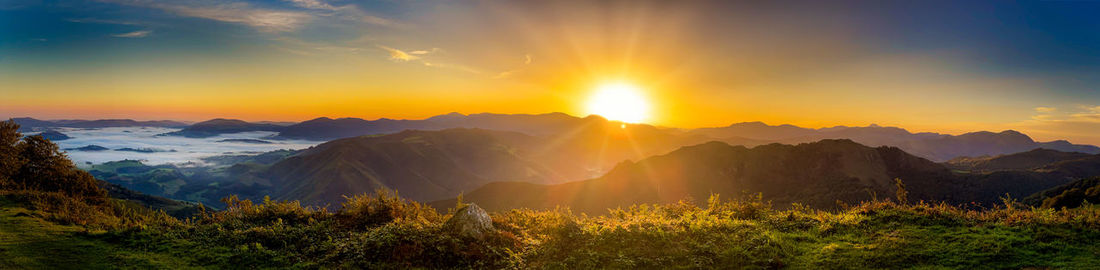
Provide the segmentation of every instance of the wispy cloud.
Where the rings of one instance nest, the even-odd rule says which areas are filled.
[[[502,79],[511,77],[518,73],[522,71],[526,68],[526,65],[530,65],[532,62],[532,58],[531,54],[525,54],[524,57],[523,67],[518,68],[497,73],[493,78],[498,79]]]
[[[389,59],[394,61],[401,62],[405,62],[420,59],[420,57],[406,52],[401,50],[385,46],[380,45],[376,46],[390,53],[389,54]]]
[[[254,7],[248,3],[240,2],[183,1],[169,1],[165,2],[149,0],[99,0],[106,2],[157,9],[172,13],[180,16],[200,18],[232,23],[244,24],[266,32],[283,32],[294,31],[310,20],[312,16],[308,13],[293,11],[274,10]]]
[[[153,32],[154,31],[148,30],[138,30],[140,31],[136,31],[125,33],[116,34],[112,35],[113,37],[126,38],[142,38],[147,36]]]
[[[1061,123],[1096,123],[1100,124],[1100,106],[1088,105],[1083,105],[1072,108],[1063,110],[1053,107],[1038,107],[1034,108],[1036,114],[1031,117],[1031,121],[1039,123],[1052,123],[1056,122]]]
[[[336,15],[345,19],[369,24],[393,27],[405,27],[405,25],[392,20],[368,14],[354,5],[335,6],[319,0],[283,0],[291,3],[297,7],[315,10],[330,11],[330,13],[321,15]]]
[[[442,50],[438,48],[433,48],[430,50],[418,50],[409,52],[409,54],[418,55],[425,55],[433,53],[441,52]]]
[[[142,23],[132,21],[114,20],[105,19],[89,18],[70,18],[65,21],[76,23],[106,24],[127,25],[142,25]]]
[[[430,61],[424,58],[425,56],[443,51],[442,49],[436,48],[428,50],[414,50],[408,52],[390,47],[381,45],[375,45],[379,48],[388,52],[390,60],[396,62],[417,62],[425,66],[444,69],[455,70],[476,74],[484,74],[485,72],[473,67],[465,65],[453,63]]]
[[[1044,107],[1040,106],[1042,107],[1035,107],[1034,110],[1039,113],[1051,113],[1057,111],[1057,108],[1051,107]]]
[[[336,10],[336,7],[318,0],[284,0],[291,3],[299,7],[310,9],[335,10]]]

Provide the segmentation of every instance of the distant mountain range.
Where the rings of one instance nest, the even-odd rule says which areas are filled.
[[[270,139],[294,139],[322,141],[366,135],[390,134],[406,130],[440,130],[454,128],[474,128],[517,132],[540,137],[553,136],[571,132],[575,128],[600,117],[592,116],[582,118],[560,113],[534,114],[499,114],[485,113],[466,115],[455,112],[418,120],[341,118],[335,119],[323,117],[297,123],[273,122],[249,122],[232,119],[214,119],[189,125],[174,121],[137,121],[125,119],[103,120],[63,120],[47,121],[30,118],[14,118],[26,131],[54,127],[80,127],[84,128],[140,126],[174,127],[184,129],[164,135],[204,138],[223,134],[255,131],[278,132]],[[743,122],[721,127],[684,130],[632,124],[624,124],[630,127],[649,127],[668,136],[683,137],[683,141],[694,143],[711,140],[723,141],[735,145],[755,146],[773,143],[793,144],[813,142],[825,139],[849,139],[868,146],[893,146],[939,163],[960,157],[974,157],[1004,155],[1040,148],[1069,152],[1100,154],[1100,146],[1074,144],[1063,140],[1039,142],[1020,132],[1009,130],[996,133],[984,131],[955,135],[932,133],[912,133],[902,128],[873,125],[865,127],[849,127],[843,126],[815,129],[786,125],[768,125],[761,122]]]
[[[1100,154],[1100,146],[1073,144],[1063,140],[1047,142],[1038,142],[1019,132],[1008,130],[997,133],[984,131],[955,135],[932,133],[912,133],[902,128],[873,125],[865,127],[851,127],[841,126],[816,129],[804,128],[791,125],[769,125],[759,122],[745,122],[722,127],[685,130],[654,127],[646,125],[624,124],[631,127],[647,126],[668,136],[683,137],[685,141],[694,143],[711,140],[723,141],[735,145],[755,146],[773,143],[793,144],[813,142],[825,139],[849,139],[868,146],[895,146],[915,155],[941,162],[960,157],[992,156],[1015,153],[1040,148],[1069,152]],[[238,120],[218,119],[197,123],[183,130],[168,134],[192,137],[208,137],[226,133],[253,131],[278,131],[272,139],[297,139],[321,141],[366,135],[388,134],[408,130],[439,130],[453,128],[475,128],[519,132],[534,136],[553,136],[569,132],[598,116],[580,118],[561,113],[535,114],[496,114],[486,113],[466,115],[454,113],[417,120],[399,120],[389,119],[367,120],[356,118],[345,118],[333,119],[324,117],[289,125],[253,123]]]
[[[1092,154],[1100,154],[1100,146],[1072,144],[1063,140],[1047,142],[1036,142],[1028,136],[1016,131],[1008,130],[997,133],[984,131],[955,135],[932,133],[912,133],[900,128],[873,125],[865,127],[849,127],[841,126],[828,128],[814,129],[803,128],[789,125],[770,126],[760,122],[746,122],[719,128],[704,128],[691,130],[690,133],[703,135],[724,140],[738,145],[747,140],[758,140],[759,144],[770,143],[794,144],[818,141],[824,139],[849,139],[868,146],[892,146],[901,148],[907,152],[939,162],[959,157],[971,157],[1009,154],[1041,148],[1070,152],[1078,152]]]
[[[128,119],[111,119],[89,120],[42,120],[26,117],[21,118],[14,118],[10,119],[20,125],[20,132],[34,131],[46,128],[68,127],[71,128],[95,128],[118,127],[139,127],[143,126],[152,127],[181,128],[188,126],[190,124],[183,122],[166,120],[146,121],[139,121]]]
[[[1092,155],[1070,161],[1059,161],[1030,170],[1000,171],[992,173],[954,173],[944,165],[911,155],[896,147],[868,147],[849,140],[823,140],[818,142],[795,145],[772,144],[749,148],[714,142],[681,148],[668,154],[651,157],[637,162],[625,162],[601,177],[590,180],[553,185],[516,182],[495,182],[464,194],[462,199],[493,211],[519,208],[548,209],[563,205],[584,213],[601,213],[610,208],[623,207],[639,203],[667,203],[689,198],[704,200],[713,193],[729,198],[758,193],[781,208],[796,203],[823,209],[835,207],[837,202],[852,203],[878,198],[893,198],[897,189],[894,179],[901,179],[909,193],[909,200],[930,200],[961,204],[975,202],[986,205],[996,204],[1005,195],[1020,198],[1085,177],[1100,175],[1100,156]],[[431,203],[438,207],[454,204],[454,199]],[[1005,159],[1022,159],[1017,157],[1001,157]],[[1025,157],[1033,154],[1021,153]]]

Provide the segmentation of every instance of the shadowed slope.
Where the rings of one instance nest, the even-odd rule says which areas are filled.
[[[1030,151],[1006,155],[979,157],[961,157],[950,160],[946,164],[953,169],[971,171],[989,171],[1012,170],[1027,170],[1062,161],[1066,161],[1079,159],[1091,156],[1090,154],[1071,152],[1065,152],[1054,150],[1038,148]]]
[[[824,140],[819,142],[794,146],[776,144],[761,146],[752,149],[715,142],[681,148],[666,155],[651,157],[636,163],[625,162],[604,176],[596,179],[550,186],[516,183],[493,183],[465,195],[464,199],[495,210],[523,207],[545,209],[560,205],[568,206],[583,212],[598,213],[605,209],[640,203],[673,202],[686,198],[705,198],[712,194],[739,196],[744,192],[761,193],[766,200],[771,200],[782,206],[792,202],[799,202],[820,208],[833,207],[838,200],[851,203],[868,200],[875,194],[885,197],[891,196],[896,189],[893,178],[900,177],[905,179],[913,198],[931,198],[944,195],[932,195],[929,190],[959,183],[950,177],[950,172],[943,167],[927,160],[909,155],[895,148],[884,147],[874,148],[863,146],[848,140]],[[454,201],[443,201],[435,204],[441,206]]]

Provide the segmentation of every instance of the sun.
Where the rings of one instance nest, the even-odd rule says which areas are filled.
[[[634,85],[628,83],[618,82],[601,84],[597,86],[594,92],[590,97],[587,104],[587,110],[589,114],[596,114],[608,119],[630,123],[640,123],[646,121],[649,116],[650,104],[643,95],[641,89]]]

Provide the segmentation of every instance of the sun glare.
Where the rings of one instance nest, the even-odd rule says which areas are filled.
[[[615,82],[617,83],[607,83],[600,85],[596,88],[594,93],[589,99],[587,106],[588,113],[599,115],[610,120],[614,120],[629,123],[640,123],[647,120],[650,108],[649,104],[638,87],[627,83]]]

